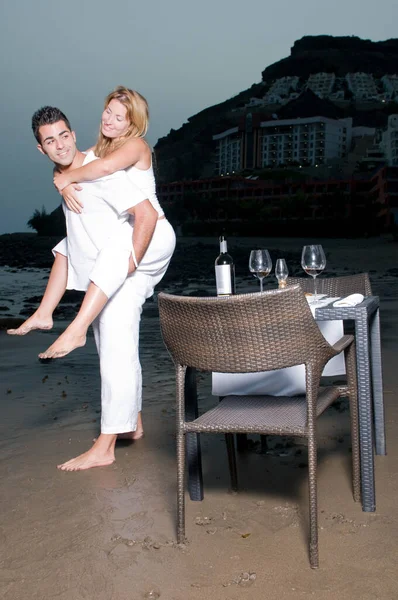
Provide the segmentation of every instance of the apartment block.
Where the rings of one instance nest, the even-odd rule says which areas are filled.
[[[350,149],[352,134],[352,119],[348,118],[339,120],[318,116],[314,117],[291,119],[274,119],[270,121],[253,120],[248,118],[238,127],[232,128],[214,136],[213,139],[216,143],[216,157],[215,174],[224,175],[244,169],[257,169],[265,167],[275,167],[279,165],[310,165],[314,166],[324,164],[331,159],[344,157]]]
[[[307,88],[311,89],[315,93],[321,98],[328,97],[332,93],[335,83],[336,77],[334,73],[329,73],[319,72],[321,73],[311,74],[307,81]]]
[[[354,73],[347,73],[346,78],[347,84],[350,90],[356,99],[365,99],[377,96],[378,92],[377,87],[372,74],[360,72]]]
[[[388,123],[386,131],[383,132],[381,146],[384,152],[388,166],[398,166],[398,114],[393,114],[388,117]]]
[[[352,127],[352,118],[336,120],[323,117],[311,117],[291,120],[266,121],[261,123],[260,142],[260,165],[264,167],[270,167],[282,164],[288,165],[293,164],[313,165],[322,164],[333,158],[340,158],[346,155],[351,145]]]
[[[389,99],[393,99],[398,98],[398,77],[395,73],[394,75],[384,75],[381,79],[383,86],[385,92]]]
[[[213,136],[213,140],[217,142],[216,151],[216,173],[221,174],[232,173],[241,169],[241,144],[242,146],[241,134],[238,127],[235,127]]]
[[[296,91],[298,86],[299,80],[299,76],[287,76],[276,80],[269,89],[267,93],[264,97],[264,100],[269,103],[274,103],[281,102],[283,98],[288,97],[291,91]]]

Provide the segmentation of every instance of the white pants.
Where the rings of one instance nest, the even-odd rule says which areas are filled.
[[[146,299],[153,294],[155,286],[162,278],[166,271],[175,247],[175,236],[173,228],[166,219],[159,219],[151,242],[137,270],[131,275],[122,279],[123,283],[110,299],[93,324],[94,334],[100,361],[101,383],[101,403],[102,409],[101,432],[107,434],[125,433],[136,430],[138,412],[142,405],[142,378],[139,357],[139,329],[142,307]],[[118,268],[117,263],[112,262],[112,271],[107,270],[108,259],[97,261],[92,280],[102,289],[111,289],[126,270]],[[112,259],[118,261],[116,249]],[[113,270],[117,270],[119,274],[115,278]]]

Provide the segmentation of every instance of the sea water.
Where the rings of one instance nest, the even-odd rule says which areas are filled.
[[[21,317],[20,311],[27,307],[27,299],[37,296],[42,296],[46,287],[50,269],[46,268],[36,268],[16,269],[5,266],[0,268],[0,317]],[[35,305],[39,303],[32,303]]]

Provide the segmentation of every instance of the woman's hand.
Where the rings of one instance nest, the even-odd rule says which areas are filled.
[[[54,173],[53,181],[54,185],[60,193],[64,190],[63,189],[73,183],[68,175],[68,174],[63,173],[56,171]]]
[[[78,214],[82,213],[83,206],[84,206],[82,202],[77,196],[75,192],[82,190],[81,186],[77,184],[70,184],[62,190],[61,194],[63,198],[68,209]]]

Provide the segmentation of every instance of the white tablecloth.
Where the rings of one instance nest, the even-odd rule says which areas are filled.
[[[287,396],[305,393],[305,365],[298,365],[293,367],[272,371],[256,373],[212,373],[212,394],[217,396],[236,395],[264,395]],[[317,323],[326,340],[332,345],[343,336],[343,321],[321,321]],[[328,362],[323,372],[325,376],[345,374],[345,365],[343,352]],[[333,302],[337,298],[328,298],[318,301],[315,305],[310,302],[310,307],[314,315],[315,309]]]

